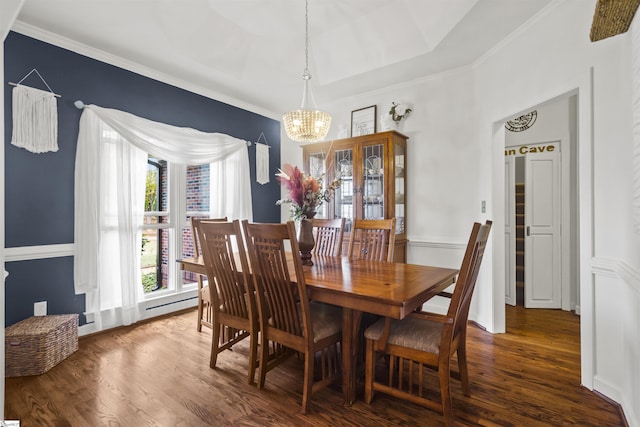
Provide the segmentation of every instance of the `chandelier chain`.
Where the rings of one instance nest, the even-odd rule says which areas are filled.
[[[309,7],[308,4],[308,0],[306,0],[305,3],[305,69],[303,75],[303,79],[307,80],[311,78],[310,72],[308,67],[309,47],[309,22],[308,11]]]

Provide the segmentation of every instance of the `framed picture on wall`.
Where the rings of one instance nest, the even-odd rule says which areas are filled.
[[[352,111],[351,114],[351,136],[353,137],[363,135],[371,134],[376,132],[376,127],[377,105],[367,107]]]

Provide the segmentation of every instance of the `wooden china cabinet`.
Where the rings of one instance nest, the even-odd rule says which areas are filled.
[[[331,202],[322,206],[316,217],[329,218],[346,218],[343,254],[347,251],[353,219],[383,219],[396,218],[396,232],[394,258],[396,262],[406,262],[406,162],[407,136],[395,131],[387,131],[377,133],[349,138],[304,145],[303,152],[304,170],[314,176],[324,175],[325,184],[332,181],[335,177],[341,177],[342,183]]]

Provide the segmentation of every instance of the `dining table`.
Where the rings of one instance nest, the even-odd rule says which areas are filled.
[[[312,300],[342,307],[342,388],[346,404],[355,403],[357,388],[357,366],[360,337],[361,333],[360,329],[363,313],[369,313],[394,319],[402,319],[454,283],[459,271],[455,269],[433,266],[357,259],[344,256],[314,256],[312,266],[303,266],[304,278]],[[176,260],[181,269],[200,274],[207,274],[201,256]]]

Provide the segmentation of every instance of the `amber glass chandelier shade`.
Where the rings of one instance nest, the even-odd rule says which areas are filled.
[[[328,113],[318,110],[301,109],[288,112],[283,115],[283,121],[285,132],[290,139],[297,142],[315,142],[322,141],[326,136],[329,130],[331,122],[331,117]]]

